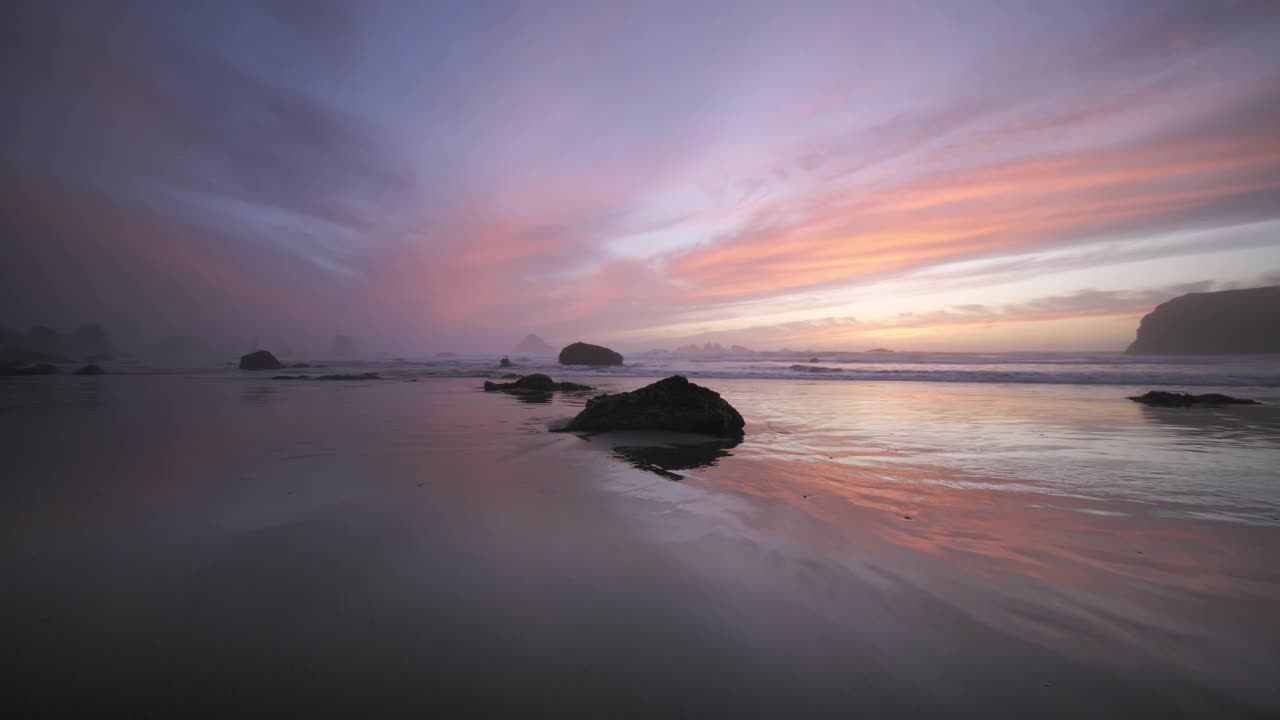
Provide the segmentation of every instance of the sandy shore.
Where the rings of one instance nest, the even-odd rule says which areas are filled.
[[[974,448],[928,446],[940,429],[884,408],[919,388],[863,390],[857,404],[793,381],[710,381],[749,418],[747,443],[693,452],[653,449],[653,438],[581,438],[545,432],[547,423],[574,412],[574,397],[540,405],[480,392],[467,380],[328,386],[120,377],[114,385],[67,379],[42,389],[6,390],[0,397],[0,432],[8,439],[0,550],[7,590],[0,596],[0,627],[18,667],[6,702],[26,717],[92,710],[136,715],[494,713],[516,716],[835,717],[954,717],[1022,715],[1041,717],[1262,717],[1280,708],[1279,529],[1265,522],[1272,498],[1252,491],[1252,466],[1276,451],[1262,440],[1220,453],[1231,487],[1193,507],[1191,479],[1171,477],[1178,496],[1165,502],[1132,489],[1132,465],[1160,458],[1141,410],[1121,404],[1089,414],[1077,409],[968,429]],[[1132,428],[1112,445],[1052,450],[1078,423]],[[1021,473],[1014,435],[1043,444],[1041,456],[1079,479]],[[930,389],[935,414],[961,416],[970,399],[963,388]],[[1024,400],[987,388],[997,414],[1017,420]],[[1216,508],[1233,522],[1196,518]]]

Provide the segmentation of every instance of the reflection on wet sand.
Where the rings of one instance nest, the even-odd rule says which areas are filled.
[[[1187,442],[1198,443],[1220,447],[1223,443],[1256,446],[1261,443],[1280,446],[1280,407],[1264,405],[1185,408],[1152,407],[1143,405],[1138,407],[1148,424],[1169,428]]]
[[[276,386],[270,383],[260,382],[251,382],[244,385],[240,393],[241,403],[245,405],[257,405],[259,406],[268,404],[277,393]]]
[[[653,473],[670,480],[679,481],[684,477],[673,471],[704,468],[716,465],[719,460],[732,454],[727,451],[740,443],[733,441],[714,441],[706,443],[690,445],[628,445],[618,446],[613,449],[614,456],[642,470]]]
[[[810,386],[782,381],[714,383],[753,423],[741,446],[638,432],[581,437],[547,432],[548,422],[575,413],[583,401],[557,393],[537,406],[481,395],[472,379],[344,387],[315,383],[279,389],[239,378],[229,383],[137,379],[126,392],[103,392],[94,413],[75,412],[74,385],[44,385],[49,397],[0,392],[8,481],[0,486],[0,562],[7,584],[0,596],[0,634],[19,663],[19,716],[97,714],[242,716],[246,706],[293,714],[607,717],[1264,717],[1280,703],[1277,528],[1194,520],[1160,497],[1186,465],[1164,425],[1152,425],[1124,399],[1089,418],[1088,407],[1105,396],[1061,390]],[[1196,453],[1235,473],[1180,478],[1203,493],[1257,475],[1247,441]],[[1275,489],[1258,484],[1247,501],[1265,507]]]

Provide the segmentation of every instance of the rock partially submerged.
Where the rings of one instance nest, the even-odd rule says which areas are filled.
[[[48,375],[57,373],[57,367],[49,363],[37,363],[30,365],[13,365],[0,367],[0,376],[25,376]]]
[[[568,432],[583,431],[592,432],[618,430],[653,430],[695,433],[740,439],[743,435],[744,420],[737,410],[715,392],[692,383],[682,376],[676,375],[631,392],[601,395],[588,401],[584,409],[568,423],[555,430]]]
[[[507,368],[511,367],[511,362],[509,357],[505,356],[500,360],[499,367],[502,368]]]
[[[1238,404],[1261,404],[1257,401],[1249,399],[1242,399],[1215,393],[1202,394],[1198,395],[1163,391],[1149,391],[1143,395],[1128,397],[1132,401],[1151,406],[1160,407],[1177,407],[1214,406]]]
[[[489,381],[484,382],[484,390],[521,393],[528,392],[574,391],[590,390],[595,389],[590,386],[569,382],[556,382],[550,377],[544,374],[539,373],[521,377],[512,383],[496,383]]]
[[[623,365],[623,359],[622,355],[608,348],[581,342],[575,342],[562,349],[558,358],[559,365],[579,365],[602,366]]]
[[[101,375],[107,373],[104,369],[95,364],[89,364],[77,370],[72,374],[84,376]]]
[[[286,368],[271,352],[264,350],[259,350],[245,355],[240,358],[239,367],[242,370],[273,370]]]

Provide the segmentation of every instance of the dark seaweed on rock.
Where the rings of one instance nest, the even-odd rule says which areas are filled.
[[[1221,394],[1211,393],[1199,395],[1161,391],[1150,391],[1141,396],[1132,396],[1127,399],[1150,406],[1166,407],[1215,406],[1237,404],[1261,404],[1254,400],[1237,398]]]
[[[591,432],[618,430],[655,430],[696,433],[728,437],[742,437],[745,423],[741,415],[716,392],[689,382],[685,377],[676,375],[631,392],[601,395],[589,400],[583,410],[569,422],[554,430],[566,432],[584,431]]]

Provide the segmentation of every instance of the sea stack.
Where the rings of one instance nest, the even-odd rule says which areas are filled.
[[[1194,354],[1199,355],[1280,353],[1280,285],[1249,289],[1187,294],[1161,304],[1141,320],[1136,339],[1125,352],[1131,354]]]
[[[260,350],[245,355],[240,358],[239,367],[242,370],[271,370],[282,369],[285,367],[271,352],[264,350]]]
[[[533,334],[529,334],[515,346],[514,352],[532,355],[549,355],[555,352],[553,347],[547,343],[537,335]]]
[[[564,365],[610,366],[623,364],[623,356],[608,348],[576,341],[561,350],[558,360],[559,364]]]

